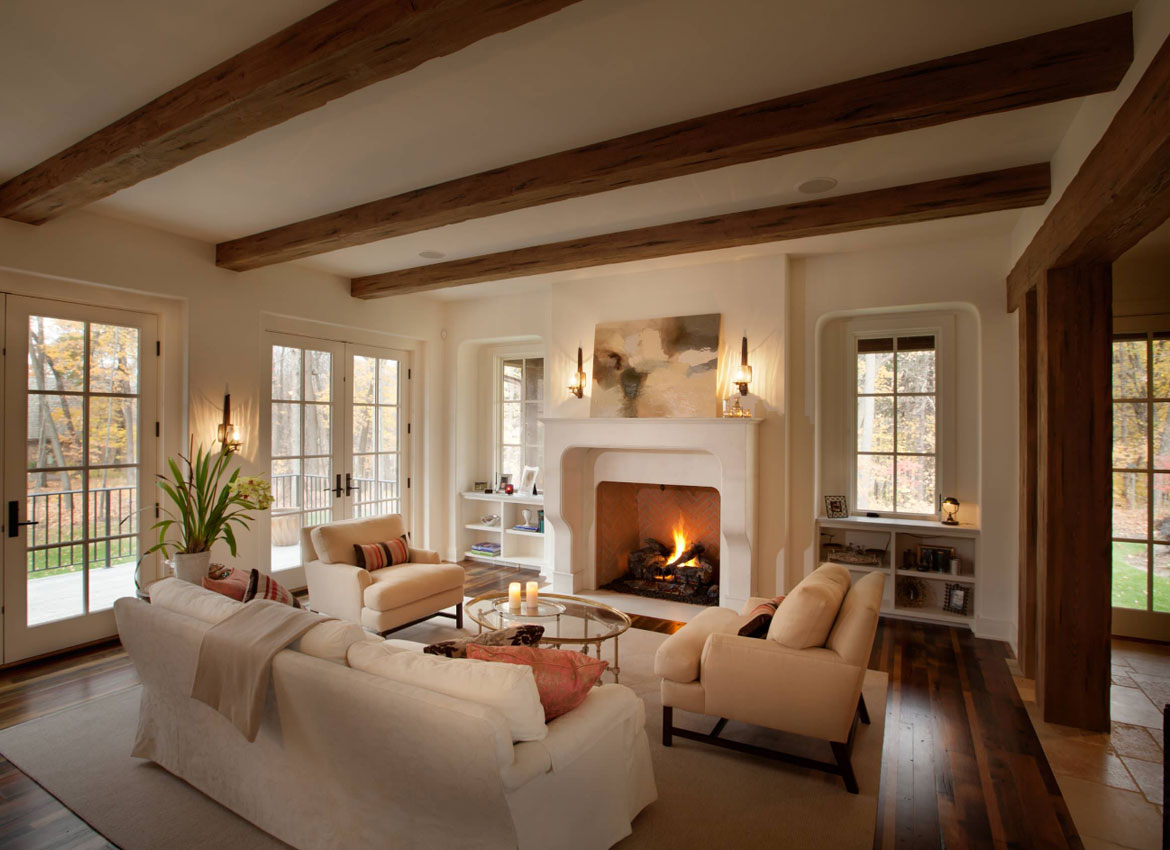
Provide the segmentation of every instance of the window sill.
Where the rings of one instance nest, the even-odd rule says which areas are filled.
[[[876,528],[893,530],[928,531],[938,534],[956,534],[966,536],[977,536],[981,530],[975,524],[944,525],[940,521],[890,517],[871,517],[853,516],[832,519],[821,516],[817,521],[821,526],[843,528]]]

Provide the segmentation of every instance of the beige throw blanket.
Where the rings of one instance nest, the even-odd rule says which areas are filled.
[[[272,660],[276,654],[318,624],[333,619],[273,601],[256,600],[248,603],[226,619],[208,629],[203,635],[191,696],[207,704],[227,718],[251,741],[255,741],[268,688]]]

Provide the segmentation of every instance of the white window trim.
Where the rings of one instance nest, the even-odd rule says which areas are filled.
[[[875,513],[879,516],[915,519],[938,519],[939,511],[923,514],[888,511],[862,511],[858,506],[856,480],[857,402],[856,398],[857,370],[856,348],[858,339],[894,336],[934,335],[936,340],[936,431],[935,438],[936,480],[934,501],[937,506],[945,495],[953,492],[957,449],[955,415],[956,393],[955,334],[955,315],[947,313],[915,313],[858,318],[845,324],[845,376],[843,401],[847,425],[843,446],[847,460],[849,510],[851,515]]]
[[[542,358],[545,365],[545,397],[541,403],[541,416],[546,415],[548,398],[548,359],[543,345],[533,344],[497,348],[493,352],[492,383],[492,406],[490,417],[492,425],[491,460],[492,474],[491,478],[492,486],[499,480],[502,439],[502,426],[501,421],[502,403],[503,365],[506,360]]]

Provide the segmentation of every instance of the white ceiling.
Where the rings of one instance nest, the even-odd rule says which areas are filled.
[[[118,193],[89,209],[213,242],[235,237],[459,176],[650,127],[1101,17],[1133,8],[1133,0],[882,0],[585,0],[560,12],[368,88]],[[0,6],[0,179],[14,175],[187,79],[325,4],[318,0],[102,0],[5,0]],[[793,187],[811,176],[834,176],[839,194],[1048,159],[1055,150],[1080,102],[1069,101],[561,202],[326,254],[303,264],[348,276],[419,265],[419,251],[441,251],[450,258],[802,199]],[[944,223],[939,232],[1011,226],[1018,212]],[[882,228],[861,241],[897,240],[897,228]],[[498,284],[464,288],[460,295],[501,291]],[[802,244],[838,250],[851,239]]]

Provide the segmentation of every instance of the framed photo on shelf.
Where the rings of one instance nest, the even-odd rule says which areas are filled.
[[[536,495],[536,480],[539,472],[539,468],[534,466],[524,466],[518,487],[517,492],[524,495]]]
[[[962,584],[954,583],[948,583],[945,588],[945,597],[943,607],[946,612],[962,615],[967,615],[968,611],[970,592],[970,588]]]
[[[484,492],[488,490],[488,486],[487,482],[479,481],[474,482],[473,490],[476,492]]]
[[[843,518],[847,518],[849,515],[846,496],[842,495],[826,495],[825,498],[826,517],[832,519]]]

